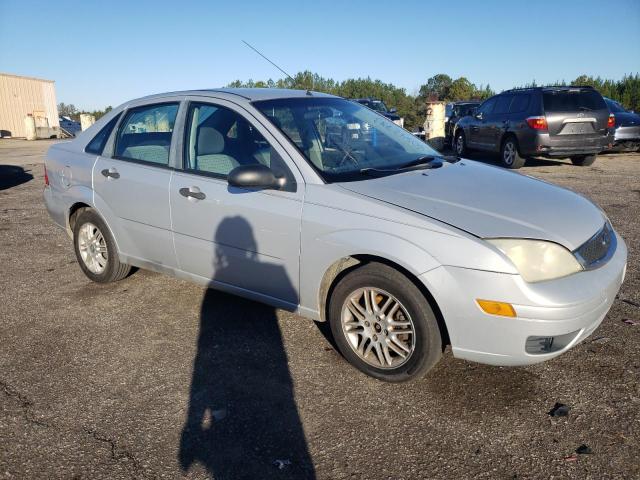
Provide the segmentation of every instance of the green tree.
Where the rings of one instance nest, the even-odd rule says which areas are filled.
[[[453,82],[447,91],[446,98],[448,100],[454,101],[467,100],[472,99],[475,95],[477,90],[474,84],[471,83],[468,79],[464,77],[460,77]]]
[[[447,93],[453,82],[452,78],[446,74],[437,74],[427,80],[427,83],[420,86],[418,96],[426,101],[432,101],[445,100]]]

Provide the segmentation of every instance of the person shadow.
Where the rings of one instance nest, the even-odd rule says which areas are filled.
[[[197,351],[194,361],[187,416],[181,437],[178,458],[183,473],[200,463],[214,479],[254,479],[281,478],[314,479],[315,473],[295,401],[293,384],[275,308],[208,288],[202,301]],[[258,262],[257,246],[250,224],[241,217],[226,217],[215,232],[214,280],[232,278],[238,274],[231,269],[243,268],[246,276],[261,275],[263,281],[278,282],[287,288],[289,296],[298,297],[283,267],[277,265]],[[230,247],[222,241],[229,238],[230,232],[243,238],[242,249]],[[252,262],[256,271],[247,271]]]

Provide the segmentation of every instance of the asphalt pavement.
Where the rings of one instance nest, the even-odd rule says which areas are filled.
[[[592,198],[603,208],[630,248],[627,278],[606,319],[590,338],[563,356],[543,364],[520,368],[490,367],[454,359],[449,351],[429,375],[412,383],[386,384],[367,377],[348,365],[332,347],[316,324],[296,315],[141,269],[126,279],[108,286],[91,283],[78,268],[69,237],[50,222],[43,204],[43,155],[51,141],[0,140],[0,478],[150,478],[282,479],[551,478],[640,478],[640,154],[604,155],[591,167],[574,167],[568,162],[536,161],[519,171],[575,190]],[[548,415],[557,402],[570,407],[566,416]]]

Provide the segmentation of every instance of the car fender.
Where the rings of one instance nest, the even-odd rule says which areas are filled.
[[[324,300],[323,292],[327,292],[322,284],[327,282],[326,275],[330,273],[334,266],[347,259],[359,256],[373,256],[391,262],[400,266],[416,277],[437,267],[441,264],[422,248],[402,237],[373,230],[361,229],[349,229],[332,232],[315,238],[311,241],[303,244],[302,254],[305,259],[301,266],[301,275],[300,308],[301,312],[314,318],[320,319]],[[307,250],[314,254],[306,254]]]

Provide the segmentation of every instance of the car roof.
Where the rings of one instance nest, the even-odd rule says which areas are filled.
[[[290,98],[313,97],[323,97],[342,98],[336,96],[320,92],[305,90],[277,88],[218,88],[216,89],[203,89],[169,92],[142,97],[145,99],[151,99],[157,97],[161,97],[183,95],[188,95],[207,96],[232,95],[236,97],[240,97],[250,102],[254,101],[278,99]]]
[[[572,90],[581,89],[590,90],[594,90],[593,86],[581,85],[549,85],[551,86],[546,86],[524,87],[514,88],[501,92],[501,94],[510,93],[526,92],[535,91],[555,91]]]

